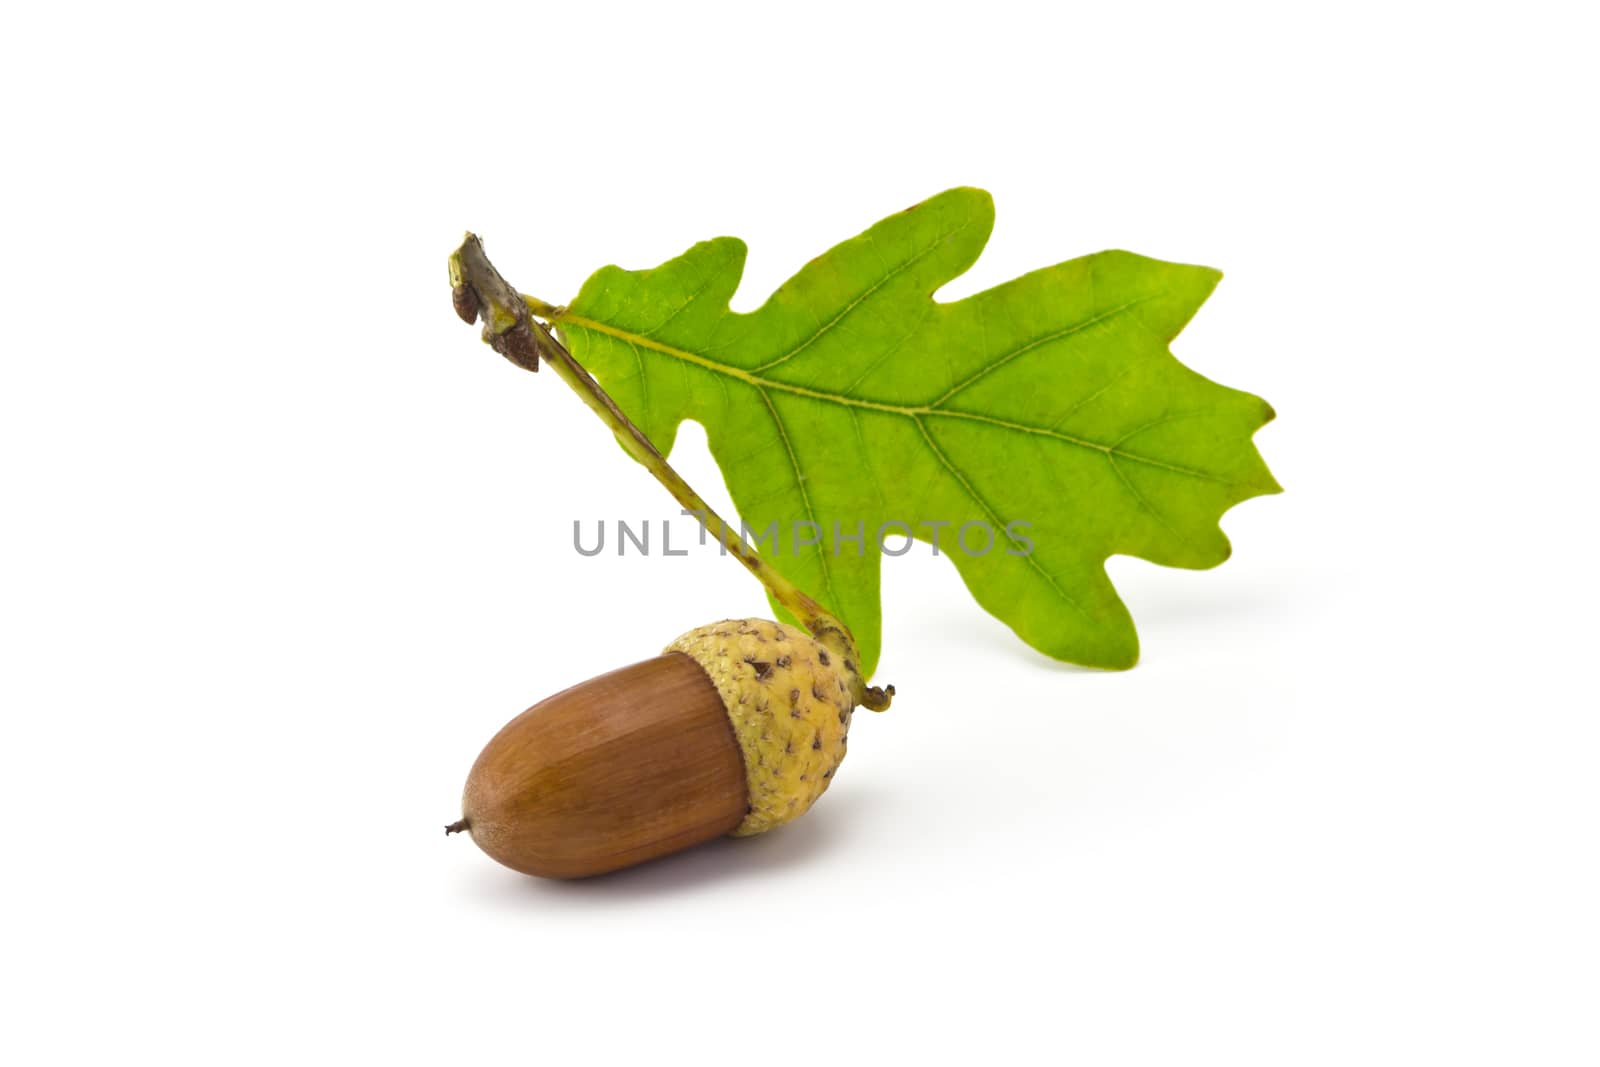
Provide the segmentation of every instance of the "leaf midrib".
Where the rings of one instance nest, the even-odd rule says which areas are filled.
[[[712,360],[695,353],[561,309],[550,320],[563,328],[587,329],[686,362],[739,381],[759,390],[771,389],[838,405],[902,416],[915,420],[930,416],[976,422],[1015,432],[1044,436],[1115,459],[1119,458],[1175,473],[1228,486],[1237,484],[1203,471],[1174,464],[1127,450],[1119,444],[1106,444],[1045,427],[929,405],[900,405],[854,397],[780,381]],[[1127,440],[1143,431],[1147,426],[1138,428],[1121,438]]]

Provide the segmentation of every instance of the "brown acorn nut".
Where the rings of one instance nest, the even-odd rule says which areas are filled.
[[[575,878],[604,873],[683,849],[723,834],[757,834],[803,814],[827,787],[843,756],[854,700],[855,667],[795,627],[757,619],[723,621],[683,634],[661,656],[591,679],[542,701],[510,722],[487,745],[470,771],[463,798],[464,818],[446,830],[467,830],[486,854],[516,871],[548,877]]]

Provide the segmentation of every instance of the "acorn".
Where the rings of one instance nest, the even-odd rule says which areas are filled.
[[[469,233],[450,261],[453,307],[467,322],[483,319],[483,340],[519,367],[535,371],[542,361],[582,397],[628,453],[643,466],[766,588],[766,592],[805,627],[759,619],[732,619],[691,630],[673,641],[660,656],[585,681],[534,705],[502,728],[481,752],[467,777],[461,819],[445,828],[448,835],[465,830],[490,857],[517,871],[546,877],[579,878],[608,872],[681,850],[721,835],[752,836],[780,826],[805,813],[828,787],[843,758],[854,708],[888,709],[895,687],[867,687],[854,640],[847,626],[777,570],[710,508],[534,313],[548,314],[552,305],[520,295],[489,263],[478,238]]]
[[[463,818],[447,831],[465,830],[490,857],[522,873],[572,879],[616,870],[724,835],[749,836],[781,826],[806,812],[827,788],[844,757],[854,703],[853,667],[796,627],[756,618],[719,622],[690,631],[671,643],[662,655],[588,680],[542,701],[512,720],[485,747],[470,771],[463,796]]]

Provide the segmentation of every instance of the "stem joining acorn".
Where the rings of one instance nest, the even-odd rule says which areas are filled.
[[[449,262],[454,309],[468,324],[483,320],[482,340],[518,366],[535,373],[544,361],[575,391],[635,458],[742,563],[807,631],[761,619],[728,620],[688,631],[668,646],[663,655],[590,680],[547,699],[510,722],[484,749],[468,777],[461,820],[446,827],[446,834],[467,831],[490,856],[520,872],[557,877],[579,877],[614,870],[728,833],[741,836],[763,832],[803,814],[823,792],[843,759],[854,707],[887,710],[895,687],[868,687],[860,673],[856,642],[845,624],[771,565],[705,502],[539,318],[558,322],[563,309],[517,292],[490,263],[478,238],[469,232]]]

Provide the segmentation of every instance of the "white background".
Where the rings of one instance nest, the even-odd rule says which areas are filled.
[[[1098,5],[543,5],[30,6],[10,13],[0,48],[4,125],[0,788],[5,810],[0,1057],[11,1063],[573,1063],[1594,1064],[1600,1057],[1593,527],[1596,245],[1592,34],[1576,4]],[[584,884],[527,880],[442,832],[477,749],[513,713],[565,685],[645,656],[694,624],[766,610],[756,584],[712,550],[673,560],[576,556],[571,518],[671,516],[671,503],[552,375],[527,376],[488,351],[449,311],[444,256],[469,226],[522,288],[561,302],[599,265],[650,266],[718,233],[743,236],[752,250],[736,308],[750,309],[805,260],[891,212],[957,183],[993,191],[999,219],[985,256],[943,299],[1106,246],[1224,268],[1227,278],[1174,348],[1195,369],[1269,398],[1280,417],[1256,439],[1287,491],[1227,515],[1235,558],[1207,574],[1114,559],[1110,569],[1141,627],[1143,664],[1123,675],[1047,663],[974,605],[947,563],[919,551],[885,565],[885,680],[901,689],[892,712],[860,722],[836,787],[797,825]],[[726,493],[692,426],[674,458],[715,501]]]

